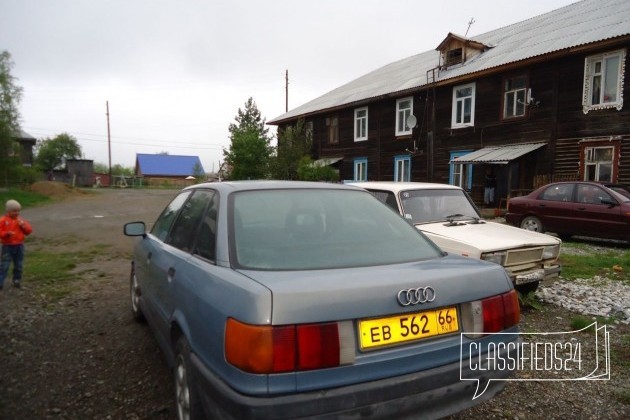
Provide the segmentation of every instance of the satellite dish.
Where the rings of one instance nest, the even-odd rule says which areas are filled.
[[[415,116],[412,114],[408,116],[406,122],[407,128],[411,129],[415,128],[417,124],[417,120]]]

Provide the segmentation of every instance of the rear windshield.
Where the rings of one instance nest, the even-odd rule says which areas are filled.
[[[423,223],[443,221],[450,217],[458,216],[459,217],[480,218],[480,215],[465,193],[461,190],[453,189],[438,189],[430,190],[408,190],[400,192],[400,198],[404,217],[411,220],[416,224]]]
[[[243,268],[267,270],[300,270],[338,268],[381,265],[415,261],[441,256],[441,251],[423,235],[386,206],[364,191],[313,189],[243,191],[233,194],[230,207],[231,218],[230,235],[231,250],[237,266]]]

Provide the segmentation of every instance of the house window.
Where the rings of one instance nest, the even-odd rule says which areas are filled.
[[[585,64],[583,94],[583,111],[585,114],[592,110],[611,108],[615,108],[620,111],[623,106],[623,77],[625,66],[626,49],[608,53],[594,56],[590,56],[585,59]]]
[[[458,186],[465,189],[469,191],[472,189],[472,182],[473,164],[463,164],[451,163],[450,166],[449,183],[452,185]],[[450,159],[451,161],[459,157],[467,154],[471,152],[470,150],[466,151],[456,151],[450,153]]]
[[[458,49],[454,49],[447,51],[446,56],[446,61],[445,66],[449,66],[461,63],[463,62],[463,57],[462,48],[456,48]]]
[[[333,116],[326,119],[326,122],[328,130],[328,143],[331,144],[337,144],[339,141],[338,118],[337,116]]]
[[[355,109],[354,116],[355,123],[354,126],[354,137],[355,141],[367,140],[368,118],[368,108],[366,107]]]
[[[474,126],[475,83],[472,84],[462,85],[453,88],[453,98],[452,121],[452,128],[456,128],[470,126]]]
[[[410,156],[406,155],[407,156],[399,156],[395,157],[394,181],[398,182],[409,182],[411,178],[411,161]]]
[[[584,181],[593,181],[612,182],[613,178],[613,165],[614,147],[610,146],[604,147],[586,147],[584,150]]]
[[[366,158],[362,158],[358,159],[354,159],[354,181],[367,181],[367,166],[368,162]]]
[[[396,103],[396,135],[408,135],[412,133],[412,129],[407,127],[407,120],[412,113],[413,105],[413,100],[412,96],[407,98],[399,99]]]
[[[524,116],[525,114],[526,103],[527,79],[525,76],[519,76],[517,77],[509,78],[504,81],[504,105],[503,118],[511,118]]]

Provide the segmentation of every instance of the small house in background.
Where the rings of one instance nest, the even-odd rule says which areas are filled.
[[[19,152],[20,160],[23,166],[31,167],[34,163],[34,156],[33,149],[36,143],[36,138],[27,133],[22,130],[19,131],[19,136],[15,139],[19,145]]]
[[[91,187],[94,183],[94,164],[93,160],[83,159],[67,159],[65,162],[65,168],[59,170],[55,170],[49,173],[49,180],[53,180],[65,183],[75,187]]]
[[[193,184],[197,181],[205,181],[205,171],[198,156],[169,155],[165,154],[136,154],[135,176],[143,180],[143,185],[153,185],[184,186]]]

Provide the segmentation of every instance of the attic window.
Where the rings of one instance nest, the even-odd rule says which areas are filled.
[[[457,64],[462,63],[463,59],[463,57],[462,48],[456,48],[458,49],[454,49],[447,51],[446,55],[445,66],[449,66]]]

